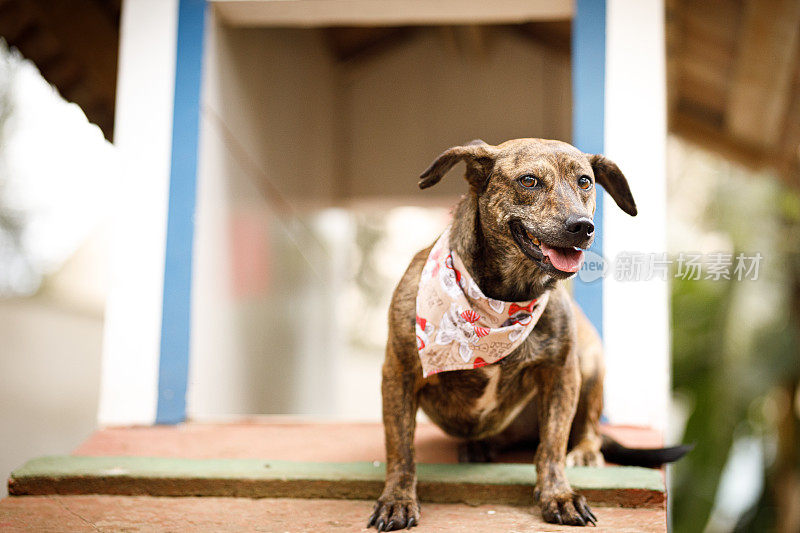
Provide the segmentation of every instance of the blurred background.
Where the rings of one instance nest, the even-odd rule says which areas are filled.
[[[380,416],[378,374],[386,333],[385,317],[391,293],[410,258],[449,222],[449,209],[465,185],[453,176],[430,194],[415,194],[416,176],[441,149],[478,137],[493,143],[520,136],[571,139],[571,25],[569,20],[507,24],[375,27],[267,28],[213,21],[205,56],[193,278],[192,351],[188,396],[190,418],[205,419],[234,415],[295,414],[370,420]],[[672,385],[667,440],[696,443],[695,451],[669,470],[674,532],[800,531],[800,194],[800,2],[793,0],[667,0],[663,6],[668,132],[666,147],[666,250],[672,259],[686,253],[763,255],[756,279],[686,279],[672,263],[669,275]],[[132,233],[155,217],[145,200],[132,193],[130,172],[115,131],[120,36],[124,13],[121,0],[0,0],[0,297],[0,478],[33,455],[69,452],[97,427],[103,366],[105,306],[114,289],[113,263],[119,202],[137,217]]]

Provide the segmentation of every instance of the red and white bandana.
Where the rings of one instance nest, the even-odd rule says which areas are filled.
[[[472,369],[497,362],[509,354],[526,339],[537,323],[546,306],[549,294],[545,293],[538,299],[525,302],[504,302],[486,297],[469,274],[458,256],[449,246],[450,228],[447,228],[432,248],[421,275],[416,303],[416,340],[424,377],[444,371]]]

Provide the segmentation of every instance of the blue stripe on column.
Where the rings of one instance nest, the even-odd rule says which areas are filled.
[[[587,153],[602,153],[604,149],[604,128],[605,104],[604,100],[605,78],[606,20],[606,0],[576,0],[576,11],[572,24],[572,79],[573,101],[573,142],[576,147]],[[603,293],[602,279],[587,283],[575,278],[574,295],[579,304],[602,336],[603,326],[602,299]],[[602,256],[603,246],[602,234],[603,198],[602,194],[598,188],[597,208],[594,219],[596,230],[596,237],[591,250]]]
[[[201,76],[206,0],[179,0],[171,162],[165,260],[158,394],[156,424],[174,424],[185,420],[190,338],[192,267],[197,164],[198,151]]]

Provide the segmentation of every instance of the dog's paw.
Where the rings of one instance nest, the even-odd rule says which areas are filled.
[[[391,531],[414,527],[419,523],[420,516],[419,505],[416,499],[394,499],[381,497],[376,503],[374,507],[373,512],[368,521],[367,528],[374,527],[379,531]]]
[[[591,449],[585,447],[577,446],[566,455],[566,467],[581,466],[603,467],[605,463],[602,454],[599,450]]]
[[[465,441],[458,444],[458,461],[461,463],[484,463],[493,462],[496,456],[495,453],[496,451],[493,445],[486,441]]]
[[[550,496],[543,496],[537,493],[537,499],[539,499],[543,518],[546,522],[563,525],[584,526],[588,524],[596,525],[597,520],[587,503],[585,498],[581,495],[573,492],[569,492],[562,495]]]

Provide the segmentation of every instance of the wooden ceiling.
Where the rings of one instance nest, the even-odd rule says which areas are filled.
[[[36,65],[45,79],[56,87],[64,98],[79,105],[89,120],[99,126],[108,140],[112,139],[113,130],[119,31],[120,8],[121,0],[0,0],[0,36]]]
[[[667,69],[670,131],[753,168],[772,168],[787,182],[800,187],[800,0],[666,0]],[[58,89],[64,98],[81,106],[88,118],[102,129],[107,139],[112,140],[121,0],[0,0],[0,35],[37,65],[43,76]],[[335,61],[350,61],[379,54],[391,47],[400,45],[418,30],[413,26],[392,27],[342,27],[321,29]],[[511,25],[442,27],[456,45],[478,50],[496,31],[513,31],[568,55],[570,43],[570,23],[566,20]]]
[[[669,128],[672,133],[752,168],[772,170],[787,183],[800,188],[800,0],[666,0],[668,104]],[[513,31],[565,54],[570,51],[570,21],[547,21],[526,24],[495,26],[446,26],[442,30],[451,35],[454,42],[469,49],[479,48],[496,31]],[[412,27],[380,28],[354,28],[338,27],[323,30],[333,55],[338,61],[349,61],[380,53],[390,47],[399,45],[416,30]]]
[[[669,114],[669,127],[672,132],[753,168],[770,168],[788,183],[800,187],[800,0],[667,0],[667,39]]]
[[[514,33],[567,55],[570,51],[570,21],[561,21],[531,22],[519,24],[487,25],[446,25],[437,27],[445,36],[447,40],[452,41],[456,46],[480,53],[494,35],[502,33]],[[332,55],[337,61],[344,62],[358,60],[366,56],[374,56],[392,47],[399,46],[422,29],[427,27],[413,26],[399,26],[397,27],[331,27],[322,29],[325,38]]]

